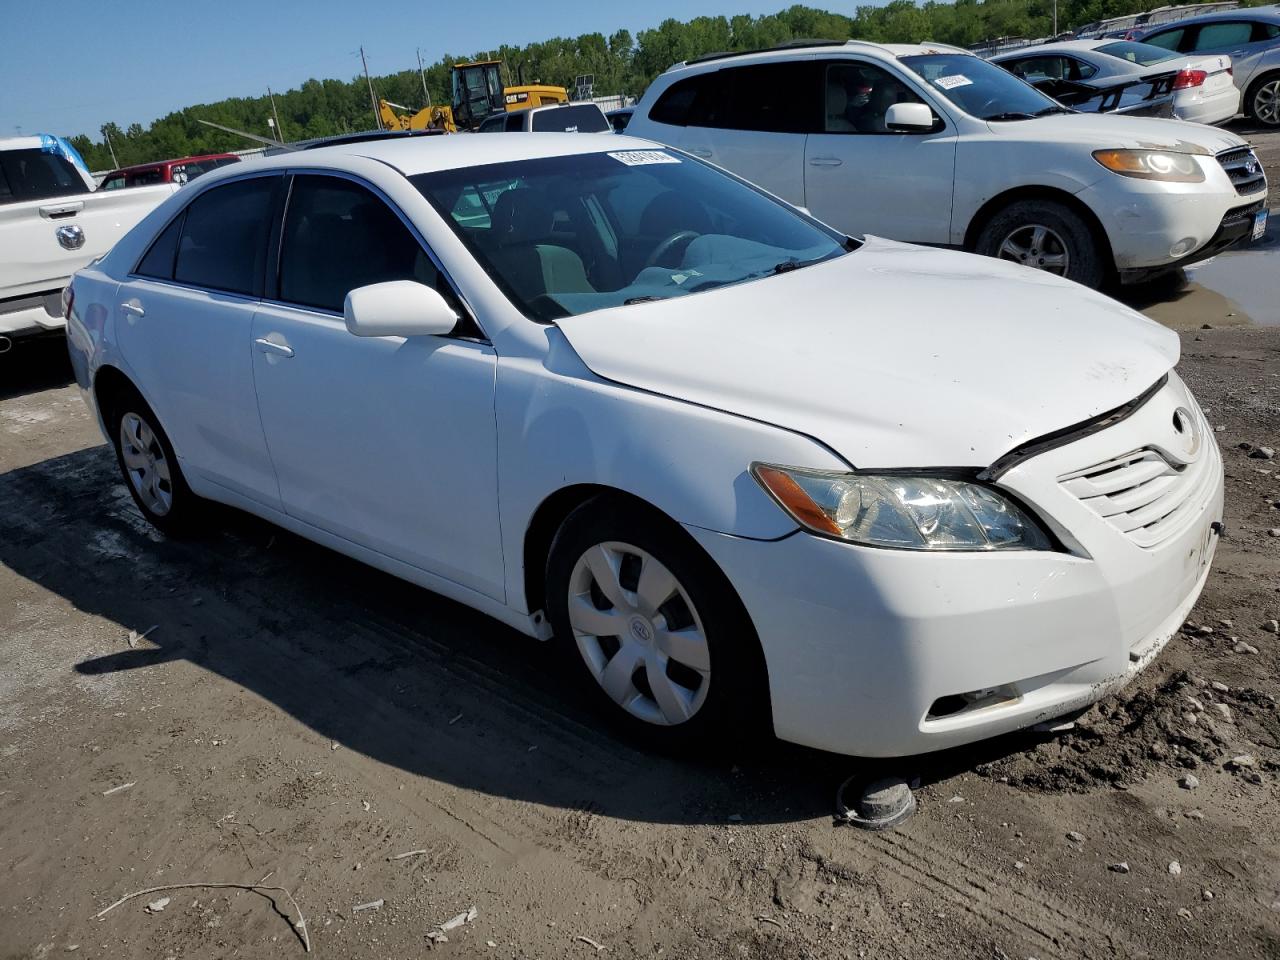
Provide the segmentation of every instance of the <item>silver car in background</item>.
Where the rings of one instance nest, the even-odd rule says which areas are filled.
[[[1243,9],[1205,15],[1133,32],[1130,38],[1185,54],[1226,54],[1232,58],[1236,86],[1243,91],[1242,108],[1246,115],[1268,127],[1280,127],[1280,9],[1270,6],[1265,8]]]
[[[1023,48],[994,57],[993,61],[1064,104],[1086,112],[1115,112],[1140,115],[1169,116],[1200,123],[1220,124],[1239,113],[1241,95],[1233,80],[1231,57],[1224,54],[1186,55],[1140,42],[1111,39],[1065,41]]]

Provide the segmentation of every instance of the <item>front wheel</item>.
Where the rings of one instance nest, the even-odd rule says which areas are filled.
[[[1245,99],[1245,110],[1260,124],[1270,127],[1280,127],[1280,73],[1273,73],[1260,78],[1251,85]]]
[[[1106,267],[1098,251],[1098,244],[1089,226],[1081,216],[1067,206],[1051,200],[1022,200],[1013,203],[996,213],[984,226],[975,245],[976,253],[1010,261],[1058,275],[1097,289],[1104,279]]]
[[[604,496],[588,502],[568,517],[553,542],[547,569],[547,607],[561,653],[599,708],[633,735],[653,745],[671,749],[695,749],[723,740],[727,732],[763,731],[768,713],[768,698],[758,641],[744,609],[726,578],[688,535],[670,520]]]

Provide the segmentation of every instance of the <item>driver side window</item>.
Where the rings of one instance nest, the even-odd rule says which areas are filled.
[[[342,178],[318,175],[298,175],[294,180],[284,224],[279,269],[279,300],[291,303],[341,313],[347,293],[363,285],[394,280],[413,280],[449,295],[432,261],[411,232],[387,204],[363,186]]]
[[[889,107],[898,103],[925,103],[922,99],[904,83],[881,68],[856,61],[827,64],[825,75],[825,110],[824,131],[828,133],[880,134],[897,132],[887,127],[886,116]]]

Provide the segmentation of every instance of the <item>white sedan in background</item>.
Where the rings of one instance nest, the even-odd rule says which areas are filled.
[[[1241,92],[1234,83],[1231,57],[1225,54],[1203,55],[1181,54],[1156,46],[1128,40],[1101,39],[1066,41],[1028,47],[993,57],[992,61],[1070,106],[1093,109],[1094,100],[1087,95],[1093,90],[1104,101],[1106,92],[1120,85],[1130,85],[1118,99],[1132,110],[1142,98],[1157,99],[1171,95],[1173,113],[1178,119],[1214,125],[1225,122],[1240,113]]]
[[[204,500],[222,501],[485,612],[531,636],[555,640],[575,676],[619,722],[662,743],[704,742],[766,728],[793,742],[859,755],[909,755],[988,737],[1080,709],[1128,680],[1160,651],[1187,615],[1207,577],[1222,513],[1222,464],[1209,426],[1176,371],[1179,338],[1129,309],[1072,282],[1005,262],[874,239],[856,242],[707,164],[638,139],[536,135],[355,143],[270,158],[206,175],[164,204],[99,262],[77,273],[68,296],[73,367],[140,511],[162,531],[190,530]]]

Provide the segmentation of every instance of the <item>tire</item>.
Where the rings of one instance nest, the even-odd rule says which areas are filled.
[[[186,482],[171,444],[153,411],[136,391],[124,390],[112,397],[105,419],[112,439],[123,481],[144,517],[161,532],[174,537],[189,535],[197,530],[203,501],[192,492]]]
[[[1102,285],[1108,266],[1100,255],[1098,242],[1088,223],[1075,211],[1063,204],[1052,200],[1019,200],[1006,206],[989,219],[982,229],[975,245],[975,252],[1051,272],[1096,289]]]
[[[1280,127],[1280,73],[1274,72],[1257,79],[1250,86],[1244,98],[1244,109],[1247,115],[1261,125],[1273,128]]]
[[[769,704],[763,656],[748,616],[729,581],[691,537],[660,513],[607,495],[587,502],[567,517],[553,541],[548,558],[546,604],[559,654],[567,669],[602,713],[625,733],[647,745],[672,752],[696,753],[727,744],[730,732],[739,744],[746,733],[770,734]]]

